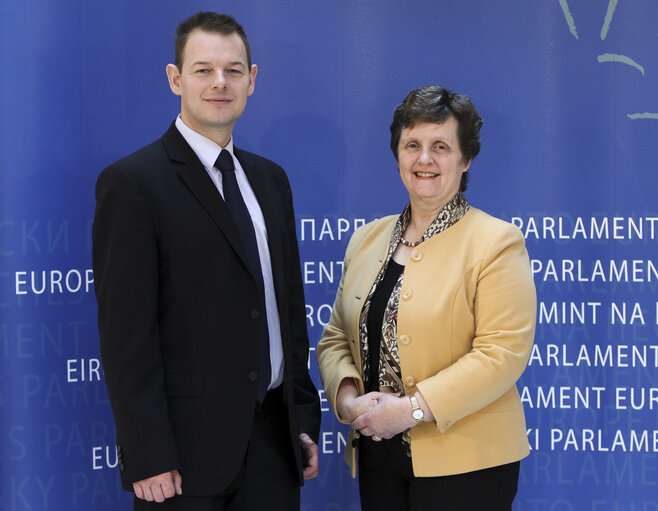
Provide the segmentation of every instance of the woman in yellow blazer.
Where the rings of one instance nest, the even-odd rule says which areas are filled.
[[[401,179],[409,194],[409,203],[401,214],[376,220],[357,230],[349,243],[332,316],[317,347],[317,358],[327,398],[340,421],[352,424],[346,457],[354,476],[358,468],[362,510],[509,510],[516,493],[520,460],[529,453],[523,409],[515,383],[526,366],[535,333],[536,295],[523,235],[518,229],[471,206],[462,193],[466,188],[469,167],[480,148],[479,129],[483,122],[469,98],[434,85],[412,91],[396,110],[391,128],[391,147],[399,165]]]

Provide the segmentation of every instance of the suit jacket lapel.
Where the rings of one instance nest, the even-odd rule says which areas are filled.
[[[238,232],[229,210],[203,165],[173,123],[172,125],[162,138],[163,143],[171,160],[175,161],[181,164],[178,169],[179,175],[208,212],[214,220],[247,268],[249,269],[247,257]]]
[[[267,231],[268,244],[277,301],[281,300],[281,291],[279,281],[282,275],[283,261],[283,256],[281,244],[283,239],[283,234],[281,212],[282,208],[281,199],[278,193],[274,193],[274,188],[266,171],[257,168],[252,158],[244,151],[234,148],[235,153],[247,177],[257,199],[263,215]]]

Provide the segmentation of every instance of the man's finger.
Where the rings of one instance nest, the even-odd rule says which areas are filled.
[[[175,490],[173,479],[172,481],[171,479],[161,484],[160,488],[165,499],[173,497],[176,493],[176,488]]]
[[[319,472],[319,458],[317,452],[317,448],[309,459],[308,465],[304,470],[303,474],[305,479],[309,479],[313,478],[317,476]]]
[[[144,496],[144,500],[151,502],[155,500],[154,499],[150,486],[143,486]]]
[[[177,495],[182,495],[182,478],[178,471],[174,471],[174,484],[175,490]]]
[[[317,477],[319,473],[319,467],[317,463],[314,465],[310,465],[304,469],[303,474],[304,479],[307,480]]]
[[[153,500],[158,503],[164,502],[166,499],[162,486],[163,485],[154,485],[151,487],[151,491],[153,495]]]
[[[133,483],[133,487],[136,497],[140,499],[144,500],[144,492],[142,487],[140,483]]]
[[[304,452],[305,464],[306,465],[303,471],[304,479],[310,479],[316,477],[319,472],[319,450],[317,445],[306,433],[302,433],[299,437]]]

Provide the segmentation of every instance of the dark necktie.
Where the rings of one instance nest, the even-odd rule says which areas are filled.
[[[251,311],[252,317],[256,316],[260,321],[261,336],[260,349],[260,362],[257,400],[262,403],[271,379],[271,368],[269,344],[269,335],[267,321],[263,279],[257,242],[252,220],[237,183],[234,164],[232,157],[228,150],[222,149],[214,165],[222,172],[223,197],[226,204],[238,229],[241,240],[246,253],[251,272],[255,278],[258,290],[260,303],[260,311]]]

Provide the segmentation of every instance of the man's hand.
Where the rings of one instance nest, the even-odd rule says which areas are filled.
[[[319,451],[318,447],[309,436],[308,434],[302,433],[299,437],[303,452],[305,466],[303,470],[303,475],[305,480],[315,478],[319,472]]]
[[[148,501],[154,501],[161,504],[165,499],[173,497],[175,494],[182,495],[182,478],[177,470],[173,470],[150,478],[133,483],[134,493],[139,498]]]

